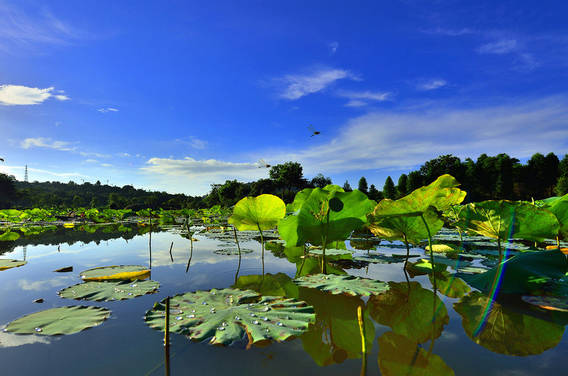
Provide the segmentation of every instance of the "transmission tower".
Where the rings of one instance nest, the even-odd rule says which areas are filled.
[[[28,180],[28,168],[26,164],[25,166],[24,180],[27,184]]]

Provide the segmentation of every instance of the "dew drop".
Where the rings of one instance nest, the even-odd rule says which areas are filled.
[[[266,312],[270,310],[270,307],[266,306],[267,307],[263,307],[265,308],[262,310]]]
[[[132,296],[134,294],[132,293],[128,293],[128,296]]]
[[[249,315],[252,317],[256,317],[256,314],[252,313]]]
[[[262,317],[262,320],[264,321],[268,321],[270,320],[266,317]]]
[[[254,319],[253,324],[258,325],[260,324],[259,321],[255,320]]]
[[[35,330],[37,332],[42,332],[42,328],[36,327]]]
[[[182,316],[178,316],[177,315],[176,320],[182,320],[183,319]]]
[[[202,305],[208,305],[208,304],[205,300],[204,302],[203,300]]]
[[[235,319],[236,320],[240,320],[240,317],[239,316],[235,316],[234,320]]]
[[[191,315],[188,315],[185,317],[189,318],[193,318],[197,317],[193,314],[189,314]]]
[[[215,314],[216,312],[215,308],[211,308],[210,313]]]
[[[275,325],[282,327],[285,325],[281,322],[279,322]]]
[[[224,329],[225,331],[225,327],[218,327],[217,330],[223,331]]]
[[[137,284],[132,284],[131,287],[137,287]]]

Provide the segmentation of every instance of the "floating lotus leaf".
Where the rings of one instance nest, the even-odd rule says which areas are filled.
[[[564,332],[564,326],[559,324],[546,321],[508,309],[479,292],[473,292],[454,304],[455,311],[462,316],[462,325],[467,335],[476,343],[492,351],[500,354],[521,356],[536,355],[555,347],[562,339]]]
[[[16,232],[13,232],[9,230],[0,235],[0,241],[14,241],[20,238],[20,234]]]
[[[5,329],[6,331],[21,334],[54,335],[64,335],[76,333],[89,328],[99,325],[110,316],[110,310],[101,307],[89,306],[67,306],[65,307],[53,308],[24,316],[9,323]]]
[[[150,277],[150,270],[143,266],[133,265],[122,265],[116,266],[108,266],[89,269],[80,273],[81,278],[85,281],[93,281],[116,280],[127,280],[144,279]]]
[[[333,294],[345,294],[353,296],[368,296],[382,293],[389,290],[389,287],[387,283],[371,279],[362,278],[349,275],[316,274],[314,275],[304,276],[294,280],[294,282],[303,287],[318,289]]]
[[[190,339],[200,341],[210,338],[211,344],[228,344],[242,339],[245,333],[248,335],[249,345],[259,341],[268,340],[283,341],[293,336],[297,336],[303,333],[311,322],[315,321],[314,309],[299,300],[268,296],[259,296],[256,292],[249,290],[227,289],[218,290],[213,289],[209,291],[197,291],[174,296],[170,300],[170,331],[189,336]],[[165,300],[155,304],[153,308],[146,313],[145,318],[146,323],[151,327],[158,330],[164,330]]]
[[[250,275],[240,276],[233,287],[243,290],[252,290],[264,296],[280,296],[290,298],[298,298],[299,294],[298,291],[298,287],[289,276],[283,273],[278,273],[276,274]]]
[[[498,292],[503,293],[518,293],[525,294],[531,291],[542,289],[543,286],[557,279],[564,277],[568,268],[568,262],[565,255],[558,250],[535,252],[526,252],[513,257],[503,262],[501,266],[497,266],[481,274],[473,275],[463,275],[459,272],[458,275],[471,285],[479,290],[489,292],[498,287]]]
[[[433,244],[432,247],[432,251],[436,253],[456,252],[460,251],[460,248],[454,245],[442,244]],[[425,249],[430,252],[430,247],[426,245]]]
[[[441,299],[431,291],[423,288],[418,282],[404,283],[398,283],[390,282],[390,291],[385,294],[375,296],[369,299],[370,315],[380,324],[389,326],[396,333],[412,339],[416,343],[422,343],[433,338],[438,338],[441,334],[445,325],[450,321],[447,310]]]
[[[370,254],[368,255],[364,255],[352,258],[356,261],[359,261],[373,263],[384,264],[401,263],[405,261],[406,255],[396,255],[390,256],[379,254]],[[419,257],[421,255],[409,255],[409,258]]]
[[[421,347],[415,342],[401,335],[391,332],[387,332],[378,339],[379,349],[378,358],[378,362],[381,375],[388,376],[397,376],[401,375],[412,376],[438,376],[455,375],[454,371],[437,355],[430,352]]]
[[[27,262],[28,261],[23,261],[11,259],[0,259],[0,271],[9,269],[22,266],[26,264]]]
[[[316,321],[300,338],[304,349],[318,365],[323,366],[343,362],[347,359],[361,359],[361,341],[357,311],[358,307],[365,304],[361,298],[345,295],[331,295],[319,290],[307,288],[300,288],[300,298],[313,306],[316,312]],[[367,309],[364,309],[363,320],[366,335],[365,340],[367,349],[371,349],[375,336],[375,327]]]
[[[560,225],[555,215],[545,209],[539,208],[526,202],[513,202],[504,200],[494,201],[490,200],[477,203],[466,204],[459,214],[460,218],[458,225],[469,232],[481,235],[502,241],[514,238],[518,238],[536,241],[541,241],[548,238],[554,238],[558,233]]]
[[[434,263],[434,265],[427,259],[421,259],[415,262],[411,262],[407,263],[406,268],[413,277],[417,275],[424,275],[429,274],[435,272],[441,272],[447,270],[447,265],[440,263]]]
[[[285,216],[286,212],[286,208],[285,204],[279,197],[269,194],[263,194],[256,197],[246,197],[237,202],[233,210],[233,214],[228,218],[228,223],[234,225],[239,231],[248,230],[267,230],[276,227],[279,220]]]
[[[117,282],[107,281],[91,281],[78,284],[68,287],[57,293],[63,298],[80,300],[99,301],[109,301],[130,299],[147,294],[155,293],[159,287],[159,282],[148,280],[146,281],[121,281]]]
[[[539,296],[522,296],[522,300],[530,304],[535,305],[541,308],[548,310],[559,311],[564,312],[568,312],[568,297]]]
[[[429,275],[429,278],[433,285],[435,277],[436,281],[436,285],[439,292],[448,297],[453,298],[460,298],[471,291],[471,288],[460,278],[453,275],[446,271],[438,273]]]
[[[229,248],[226,248],[215,250],[214,253],[220,255],[239,255],[239,251],[238,247],[233,247]],[[241,248],[240,251],[241,254],[248,254],[253,252],[253,250],[245,248]]]
[[[352,238],[349,240],[350,244],[351,247],[358,250],[373,250],[378,246],[380,245],[381,240],[377,238],[373,238],[369,237],[370,238]]]
[[[326,249],[325,252],[326,256],[339,256],[340,258],[347,259],[352,259],[352,255],[353,251],[348,250],[344,249]],[[323,251],[324,250],[315,248],[316,249],[310,249],[309,252],[310,254],[319,255],[323,255]]]
[[[351,232],[361,227],[366,221],[366,215],[374,208],[375,202],[368,199],[365,194],[357,190],[351,192],[331,191],[315,187],[308,195],[295,215],[290,215],[279,222],[278,229],[280,235],[286,242],[287,246],[298,246],[308,242],[314,245],[328,244],[334,241],[344,241],[350,236]]]

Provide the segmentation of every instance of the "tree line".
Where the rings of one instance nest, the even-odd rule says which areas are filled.
[[[291,203],[296,192],[305,188],[324,187],[333,181],[320,173],[309,180],[304,177],[302,165],[293,161],[270,167],[269,177],[251,182],[241,182],[229,179],[222,184],[213,184],[209,193],[203,196],[192,196],[162,192],[153,192],[135,188],[130,185],[120,187],[88,182],[82,184],[53,182],[19,182],[12,176],[0,174],[0,208],[58,207],[63,208],[89,207],[122,209],[161,208],[170,209],[210,207],[214,205],[231,206],[244,197],[268,193],[277,195]],[[553,152],[546,155],[536,153],[524,165],[517,159],[504,154],[493,156],[482,154],[475,161],[470,158],[464,160],[452,155],[442,155],[423,164],[419,169],[400,176],[396,185],[390,176],[386,179],[380,191],[374,183],[369,185],[365,177],[360,177],[357,188],[376,201],[384,198],[397,199],[422,186],[432,182],[441,175],[447,173],[452,175],[462,184],[461,188],[468,192],[467,201],[471,202],[492,199],[530,200],[568,193],[568,153],[561,161]],[[353,189],[346,180],[342,187],[348,192]]]

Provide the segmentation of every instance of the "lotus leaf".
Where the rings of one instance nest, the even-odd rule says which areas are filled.
[[[369,255],[365,255],[354,257],[354,260],[357,261],[367,262],[371,263],[384,264],[401,263],[405,261],[406,255],[403,256],[405,257],[390,256],[379,254],[373,254]],[[419,257],[419,255],[409,255],[409,258]]]
[[[564,312],[568,312],[568,304],[567,297],[540,296],[523,296],[522,300],[530,304],[535,305],[541,308],[548,310],[559,311]]]
[[[543,207],[555,215],[560,225],[559,233],[563,239],[568,239],[568,194],[561,197],[556,197],[550,198],[554,200],[545,200],[545,204]]]
[[[425,350],[415,342],[401,335],[391,332],[387,332],[378,339],[379,349],[378,358],[378,362],[381,375],[388,376],[396,376],[400,375],[413,376],[438,376],[455,375],[454,371],[437,355]]]
[[[256,292],[249,290],[227,289],[218,290],[213,289],[209,291],[197,291],[174,296],[170,300],[170,313],[174,315],[170,321],[170,332],[187,335],[190,339],[200,341],[209,338],[212,344],[229,344],[239,340],[247,333],[249,341],[249,346],[259,341],[270,340],[283,341],[293,336],[297,336],[303,333],[311,322],[315,321],[315,316],[313,308],[298,300],[267,296],[259,296]],[[154,308],[146,312],[145,321],[151,327],[158,330],[164,330],[165,302],[155,303]]]
[[[65,307],[53,308],[24,316],[9,323],[5,329],[6,331],[21,334],[54,335],[62,335],[73,334],[100,324],[110,316],[110,310],[101,307],[89,306],[67,306]]]
[[[441,299],[431,291],[423,288],[418,282],[399,283],[389,282],[390,290],[385,294],[375,296],[369,299],[370,314],[378,323],[391,327],[394,332],[411,339],[416,343],[422,343],[433,338],[438,338],[441,334],[445,325],[450,321],[447,310]]]
[[[0,271],[9,269],[22,266],[26,264],[28,262],[26,261],[22,261],[11,259],[0,259]]]
[[[493,300],[479,292],[472,292],[453,305],[455,311],[462,316],[462,325],[467,335],[476,343],[492,351],[500,354],[521,356],[536,355],[554,347],[561,341],[564,333],[564,326],[511,310]]]
[[[401,199],[410,202],[414,202],[417,208],[423,211],[432,206],[441,211],[445,211],[454,205],[459,204],[465,199],[466,192],[458,188],[460,184],[455,178],[448,174],[444,174],[437,178],[435,181],[428,185],[417,189]]]
[[[457,274],[471,285],[479,290],[488,292],[496,289],[500,293],[518,293],[525,294],[531,291],[542,289],[544,285],[554,280],[564,277],[568,267],[568,262],[565,255],[557,249],[552,251],[534,252],[525,252],[509,259],[497,266],[481,274],[473,275]]]
[[[326,256],[339,256],[346,259],[352,259],[352,255],[353,251],[348,250],[344,249],[326,249],[325,252]],[[316,248],[309,250],[310,255],[311,254],[318,255],[322,255],[324,250]]]
[[[279,273],[275,274],[253,275],[240,276],[233,287],[243,290],[252,290],[264,296],[280,296],[290,298],[298,298],[299,294],[297,285],[293,283],[292,279],[287,275],[283,273]]]
[[[458,225],[469,232],[481,235],[502,241],[514,238],[518,238],[536,241],[541,241],[547,238],[554,238],[558,233],[560,225],[555,215],[548,211],[537,207],[526,202],[514,202],[503,200],[497,201],[486,201],[467,204],[460,212],[460,221]]]
[[[389,286],[384,282],[371,279],[362,278],[349,275],[336,275],[316,274],[314,275],[304,276],[294,280],[294,282],[303,287],[318,289],[333,294],[344,294],[354,296],[368,296],[382,293],[389,290]]]
[[[130,299],[140,296],[157,292],[159,286],[159,282],[149,280],[145,281],[121,281],[117,282],[107,281],[91,281],[78,284],[68,287],[57,293],[63,298],[80,300],[99,301],[109,301]]]
[[[215,250],[214,253],[220,255],[239,255],[239,250],[236,246],[232,248],[226,248]],[[241,254],[246,254],[254,252],[252,251],[254,250],[243,248],[241,248],[240,251]]]
[[[133,265],[122,265],[118,266],[108,266],[89,269],[80,273],[81,278],[85,281],[93,281],[116,280],[125,280],[144,279],[150,277],[150,270],[143,266]]]
[[[456,252],[460,252],[460,248],[456,246],[452,245],[444,244],[433,244],[432,247],[432,251],[436,253]],[[430,252],[430,247],[426,245],[425,249]]]
[[[375,202],[368,199],[364,193],[356,190],[351,192],[329,191],[319,188],[314,188],[308,195],[295,215],[290,215],[279,222],[278,229],[280,235],[286,242],[287,246],[298,246],[308,242],[315,245],[327,246],[330,242],[346,240],[353,230],[360,228],[366,221],[366,216],[374,206]]]
[[[415,262],[410,262],[406,264],[406,268],[412,276],[419,275],[424,275],[429,274],[435,272],[441,272],[447,270],[447,265],[440,263],[434,263],[434,266],[428,259],[421,259]]]
[[[436,278],[436,283],[438,291],[444,295],[451,298],[460,298],[471,291],[471,288],[460,278],[456,277],[445,270],[444,272],[436,273],[435,275],[431,274],[429,276],[430,281],[434,284],[434,278]]]
[[[228,223],[234,225],[239,231],[250,230],[267,230],[276,227],[279,220],[285,216],[286,212],[286,208],[285,204],[279,197],[269,194],[263,194],[256,197],[246,197],[237,202],[233,210],[233,214],[228,218]]]
[[[20,234],[16,232],[13,232],[9,230],[0,235],[0,241],[14,241],[20,238]]]

